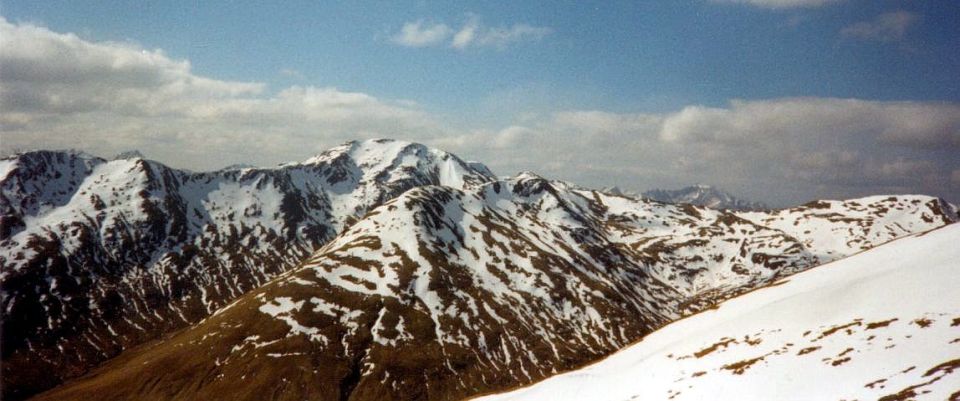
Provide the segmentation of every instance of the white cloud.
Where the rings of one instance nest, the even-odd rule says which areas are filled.
[[[447,43],[452,49],[463,50],[470,47],[492,47],[503,49],[512,44],[523,42],[537,41],[552,33],[552,29],[545,27],[538,27],[520,23],[515,24],[508,27],[489,27],[482,24],[476,16],[470,15],[462,27],[454,33],[446,24],[437,24],[425,26],[422,20],[406,23],[401,30],[390,39],[395,43],[409,47],[419,47],[436,46]]]
[[[551,28],[540,27],[536,27],[524,24],[516,24],[509,27],[486,28],[482,27],[474,29],[480,29],[479,33],[471,33],[469,37],[473,37],[473,40],[464,40],[459,43],[453,43],[454,47],[460,48],[464,48],[468,46],[489,46],[502,49],[511,44],[524,41],[536,41],[541,39],[552,32]],[[464,32],[462,29],[460,33]]]
[[[239,162],[267,165],[301,159],[346,140],[377,137],[391,137],[421,142],[453,151],[466,158],[483,161],[501,175],[526,170],[591,186],[618,185],[642,189],[708,181],[750,197],[775,203],[799,202],[818,197],[842,197],[904,191],[936,194],[960,201],[960,105],[951,103],[869,101],[852,99],[806,98],[736,101],[721,107],[691,106],[669,113],[617,113],[595,110],[548,111],[507,122],[501,130],[454,127],[407,100],[390,100],[329,87],[293,86],[270,91],[261,83],[224,81],[194,74],[188,61],[172,59],[159,50],[147,50],[126,43],[94,42],[30,25],[14,25],[0,18],[0,139],[0,153],[16,148],[79,148],[105,156],[137,148],[149,157],[180,167],[210,169]]]
[[[814,8],[842,1],[840,0],[709,0],[716,3],[727,3],[746,4],[758,7],[772,9],[810,8]]]
[[[895,160],[881,163],[877,170],[878,176],[890,179],[899,179],[915,177],[920,177],[933,171],[936,168],[932,162],[925,160],[911,160],[903,157],[900,157]]]
[[[471,17],[459,31],[454,36],[451,46],[457,49],[463,49],[470,45],[471,42],[473,42],[477,35],[477,31],[479,28],[479,22],[475,17]]]
[[[905,11],[896,11],[882,14],[870,21],[859,22],[841,29],[841,35],[845,37],[863,40],[886,42],[895,42],[903,39],[908,30],[919,21],[919,15]]]
[[[821,197],[838,198],[880,193],[919,192],[960,199],[960,184],[952,177],[960,165],[960,105],[925,102],[891,102],[822,98],[792,98],[754,101],[734,101],[724,107],[689,106],[673,113],[613,113],[601,111],[565,111],[499,131],[476,131],[437,143],[487,162],[502,175],[531,169],[547,175],[593,186],[618,185],[640,189],[704,182],[716,184],[747,196],[776,203],[800,202]]]
[[[660,137],[667,141],[728,143],[737,144],[745,141],[768,140],[789,140],[793,137],[808,138],[814,136],[830,137],[841,134],[848,137],[870,137],[880,142],[897,144],[910,147],[954,148],[960,150],[960,108],[957,104],[910,102],[882,102],[851,99],[819,98],[789,98],[764,101],[732,101],[729,108],[710,108],[690,105],[679,112],[667,116],[660,133]]]
[[[172,111],[173,104],[165,101],[172,98],[187,99],[198,102],[241,96],[257,95],[263,91],[264,85],[257,83],[233,82],[209,79],[191,74],[189,62],[169,59],[161,50],[148,50],[124,43],[93,43],[85,41],[72,34],[58,34],[42,28],[30,25],[15,26],[0,17],[0,64],[3,68],[0,98],[5,114],[40,108],[61,113],[76,113],[97,110],[107,107],[123,110],[127,113],[158,114]]]
[[[523,141],[525,136],[537,134],[536,132],[528,128],[521,126],[510,126],[500,131],[492,138],[491,143],[493,147],[502,149],[516,146]]]
[[[400,31],[390,38],[393,42],[402,46],[413,47],[424,47],[437,45],[447,40],[451,34],[451,29],[445,24],[425,24],[422,19],[417,21],[404,24]]]
[[[127,149],[141,149],[149,156],[183,168],[209,169],[236,162],[267,164],[300,159],[346,140],[362,137],[403,137],[426,142],[441,132],[440,124],[411,102],[380,99],[367,94],[307,86],[292,86],[270,95],[262,83],[223,81],[193,74],[189,61],[171,59],[159,50],[147,50],[128,43],[90,42],[71,34],[60,34],[35,25],[10,23],[0,17],[0,119],[1,153],[17,148],[82,148],[97,154],[110,155]]]
[[[853,150],[822,150],[796,154],[787,161],[792,165],[797,168],[802,172],[807,171],[835,171],[853,168],[860,164],[861,160],[860,152]]]

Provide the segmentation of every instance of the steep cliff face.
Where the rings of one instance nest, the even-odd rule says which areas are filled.
[[[79,399],[95,396],[107,399],[344,399],[449,400],[530,383],[608,355],[673,320],[749,290],[806,269],[904,235],[930,229],[955,221],[957,213],[948,205],[929,196],[878,197],[849,201],[827,201],[773,213],[736,213],[682,205],[672,205],[590,191],[525,173],[513,178],[460,189],[449,186],[419,186],[375,208],[297,267],[239,298],[200,323],[165,340],[127,352],[85,378],[41,395],[40,399]]]
[[[295,266],[373,208],[411,188],[430,184],[465,189],[493,180],[493,174],[480,164],[467,163],[448,153],[406,142],[384,140],[348,143],[300,163],[291,163],[273,169],[239,168],[200,173],[176,170],[133,154],[110,161],[77,152],[30,152],[0,160],[0,281],[3,312],[3,398],[17,399],[78,375],[127,348],[194,323],[225,304]]]

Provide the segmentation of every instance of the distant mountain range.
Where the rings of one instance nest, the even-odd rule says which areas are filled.
[[[111,161],[72,152],[31,152],[0,159],[0,254],[3,318],[3,399],[21,399],[75,379],[40,395],[36,399],[192,399],[449,400],[525,385],[599,359],[676,320],[762,286],[776,284],[795,273],[866,250],[882,243],[957,222],[957,209],[940,199],[923,196],[879,196],[843,201],[820,201],[776,211],[739,211],[744,208],[675,204],[587,189],[527,173],[499,179],[484,166],[423,145],[391,140],[350,142],[305,161],[269,169],[243,168],[193,174],[134,156]]]
[[[770,209],[765,203],[748,201],[740,199],[724,191],[709,185],[699,184],[675,190],[668,190],[656,189],[643,192],[641,196],[654,200],[662,202],[678,204],[685,203],[717,209],[744,210],[759,210]]]

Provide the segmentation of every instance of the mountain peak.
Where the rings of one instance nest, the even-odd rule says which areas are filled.
[[[252,168],[256,168],[256,166],[250,164],[244,163],[236,163],[224,167],[219,170],[221,171],[242,170]]]
[[[244,293],[299,264],[302,259],[365,216],[367,212],[419,186],[437,190],[423,193],[430,199],[461,189],[478,188],[496,178],[483,166],[466,163],[453,154],[409,142],[389,140],[351,141],[303,163],[292,163],[265,169],[226,169],[196,173],[145,160],[139,152],[127,152],[110,161],[77,152],[34,151],[0,159],[0,255],[0,282],[4,289],[4,323],[15,321],[20,325],[4,325],[4,348],[18,356],[3,360],[3,399],[11,398],[7,387],[28,391],[33,378],[7,374],[37,360],[52,377],[53,384],[160,333],[189,325]],[[52,307],[70,299],[82,299],[95,306],[88,310]],[[78,328],[75,334],[61,335],[61,330],[79,319],[104,322]],[[144,316],[141,308],[123,308],[123,302],[141,306],[144,298],[160,307]],[[75,359],[44,359],[47,351],[80,355]],[[32,304],[49,307],[45,319],[37,319]],[[84,269],[48,269],[40,266],[65,266],[72,263]],[[14,282],[49,283],[12,288]],[[140,267],[163,273],[143,276]],[[85,337],[110,339],[92,345]],[[114,289],[114,282],[132,283],[123,289]],[[94,274],[93,279],[78,279],[76,274]],[[40,300],[38,305],[21,300]]]
[[[767,209],[768,206],[760,202],[747,201],[738,198],[723,190],[707,184],[698,183],[690,186],[675,190],[671,190],[655,189],[641,193],[644,197],[661,202],[678,204],[685,203],[717,209],[748,210]]]
[[[138,159],[145,159],[144,155],[138,150],[129,150],[117,154],[110,160]]]
[[[531,171],[521,171],[513,178],[518,181],[523,180],[532,180],[530,179],[539,180],[544,180],[544,178],[536,173]]]
[[[499,180],[482,165],[465,162],[453,154],[402,140],[352,141],[322,153],[308,163],[291,163],[278,168],[193,173],[138,158],[118,160],[82,159],[59,151],[0,159],[0,284],[4,289],[4,324],[4,343],[3,398],[21,398],[91,369],[124,350],[133,354],[97,373],[42,396],[46,399],[168,399],[174,392],[193,399],[253,398],[275,389],[279,378],[289,399],[417,399],[429,389],[433,399],[454,399],[534,381],[606,355],[682,315],[813,266],[867,249],[877,244],[958,220],[954,207],[929,196],[882,196],[842,201],[822,201],[790,209],[745,213],[660,203],[634,196],[609,196],[527,171]],[[692,196],[733,197],[702,184],[685,189]],[[142,355],[136,346],[161,336],[168,338]],[[245,380],[252,371],[267,380]]]
[[[103,159],[79,149],[62,149],[58,150],[28,150],[11,154],[2,158],[5,160],[25,159],[38,158],[60,158],[69,157],[86,160],[98,160],[102,161]]]
[[[623,196],[624,194],[623,190],[617,186],[614,186],[610,187],[606,187],[602,189],[601,188],[601,192],[608,193],[614,195],[616,195]]]
[[[402,150],[409,147],[427,149],[426,145],[400,140],[381,138],[377,139],[355,140],[348,141],[328,149],[298,164],[312,164],[321,163],[343,155],[354,157],[360,154],[371,156],[377,155],[382,156],[395,155]]]
[[[408,171],[412,169],[432,169],[437,171],[423,173],[437,173],[443,185],[462,186],[457,177],[467,173],[494,179],[495,176],[488,167],[478,162],[467,162],[448,152],[418,143],[392,139],[369,139],[350,141],[325,151],[300,163],[291,163],[295,165],[345,164],[362,168],[375,176],[381,176],[382,173],[393,170]]]
[[[873,198],[776,211],[741,213],[678,206],[638,199],[607,196],[522,172],[518,177],[459,190],[433,183],[394,192],[395,197],[366,212],[310,256],[303,255],[287,273],[239,295],[237,301],[144,352],[136,349],[118,362],[45,395],[41,399],[167,399],[173,391],[194,399],[243,398],[275,390],[281,384],[289,399],[423,399],[428,388],[433,399],[458,399],[532,382],[591,362],[641,338],[666,323],[738,293],[769,284],[817,264],[855,253],[885,241],[955,221],[950,215],[938,216],[934,204],[909,198]],[[180,281],[181,294],[173,302],[212,293]],[[110,322],[111,327],[137,332],[119,317]],[[237,258],[257,250],[244,241]],[[158,313],[176,316],[176,308],[161,307]],[[252,370],[266,380],[246,380]],[[91,349],[82,336],[75,341]],[[336,192],[316,196],[336,197]],[[104,327],[102,337],[111,338]]]

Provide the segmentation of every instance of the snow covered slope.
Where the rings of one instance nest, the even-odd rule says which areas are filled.
[[[716,209],[745,210],[756,210],[769,209],[765,204],[758,202],[751,202],[737,198],[727,192],[711,186],[702,184],[695,185],[675,190],[668,190],[656,189],[643,192],[641,196],[661,202],[679,204],[684,203]]]
[[[897,196],[875,196],[846,200],[823,200],[811,202],[798,207],[762,212],[742,212],[737,215],[756,223],[782,231],[801,240],[805,247],[816,251],[819,257],[833,258],[858,252],[906,234],[919,232],[942,220],[940,215],[955,216],[957,212],[956,207],[942,200],[935,200],[920,196],[901,195]],[[917,216],[916,211],[918,207],[927,211]],[[801,220],[810,224],[796,224]]]
[[[75,376],[126,348],[196,322],[232,300],[294,266],[375,207],[415,186],[443,185],[466,190],[494,178],[483,165],[467,163],[450,154],[418,144],[388,140],[345,143],[308,160],[271,169],[235,168],[199,174],[173,169],[130,153],[111,161],[76,152],[29,152],[0,160],[0,277],[3,317],[2,339],[3,399],[13,399],[47,388],[66,378]]]
[[[843,253],[956,221],[956,211],[935,198],[916,196],[871,198],[857,201],[858,207],[842,220],[805,207],[774,215],[750,215],[608,195],[525,173],[511,179],[491,182],[464,191],[447,186],[417,187],[376,208],[322,248],[303,265],[246,294],[201,323],[162,342],[126,353],[86,377],[46,393],[39,399],[81,399],[95,396],[110,399],[262,399],[266,393],[291,399],[350,400],[448,400],[529,383],[608,355],[671,321],[721,300],[808,268]],[[807,248],[823,229],[843,237],[842,246],[820,249]],[[792,220],[789,232],[755,223],[766,218]],[[846,203],[840,202],[834,210],[842,215]]]
[[[955,224],[921,235],[911,236],[800,274],[720,304],[718,310],[709,310],[671,324],[647,336],[643,340],[591,366],[553,377],[528,388],[480,399],[487,401],[526,400],[849,400],[960,400],[960,225]]]

